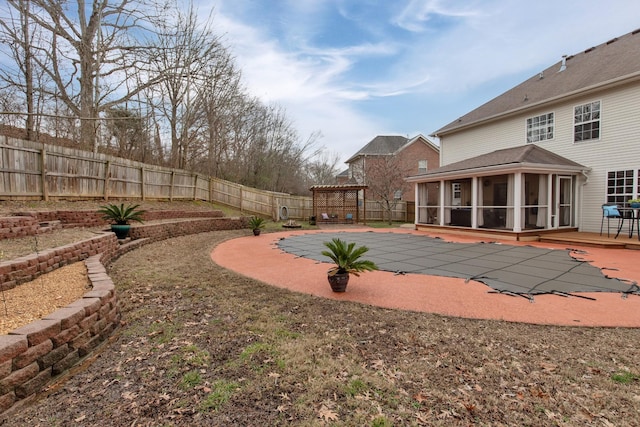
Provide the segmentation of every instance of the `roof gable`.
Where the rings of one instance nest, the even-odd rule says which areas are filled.
[[[362,148],[355,154],[348,159],[345,163],[350,163],[360,156],[375,155],[393,155],[416,142],[421,142],[427,145],[437,153],[439,153],[439,147],[427,138],[420,134],[410,139],[403,136],[377,136]]]
[[[566,58],[565,68],[561,71],[564,61],[560,61],[522,83],[445,126],[433,134],[437,136],[490,119],[495,118],[514,112],[524,110],[571,95],[612,84],[618,81],[633,78],[640,78],[640,28],[630,33]]]
[[[389,155],[394,153],[407,143],[408,139],[403,136],[377,136],[346,161],[348,163],[363,155]]]

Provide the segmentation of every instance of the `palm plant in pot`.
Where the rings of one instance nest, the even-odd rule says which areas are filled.
[[[129,234],[131,221],[143,222],[142,216],[145,212],[144,210],[140,210],[138,204],[125,206],[123,203],[119,205],[113,204],[101,206],[98,212],[104,215],[102,218],[111,222],[111,229],[116,235],[117,239],[125,239]]]
[[[260,217],[254,216],[252,216],[249,220],[249,228],[251,228],[253,232],[254,236],[256,236],[260,235],[261,229],[265,227],[265,223],[266,223],[265,219]]]
[[[366,246],[361,246],[357,247],[355,242],[348,243],[338,238],[334,238],[329,242],[323,242],[329,250],[323,250],[321,254],[330,258],[336,264],[328,272],[328,280],[334,292],[344,292],[348,283],[350,273],[358,277],[360,272],[378,270],[377,266],[373,261],[361,259],[362,255],[369,250]]]

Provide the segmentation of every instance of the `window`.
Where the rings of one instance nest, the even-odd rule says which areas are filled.
[[[395,190],[394,193],[394,200],[401,200],[402,198],[402,190]]]
[[[586,141],[600,138],[600,101],[596,101],[574,107],[574,142]]]
[[[419,173],[423,173],[427,172],[427,160],[419,160],[418,163],[418,171]]]
[[[551,139],[554,137],[554,113],[549,113],[527,119],[527,143],[531,143]]]
[[[607,175],[607,203],[623,205],[629,200],[640,196],[638,192],[640,189],[638,179],[640,179],[640,170],[624,170],[620,171],[610,171]],[[636,180],[634,184],[634,174],[636,176]],[[634,194],[634,187],[636,191]]]

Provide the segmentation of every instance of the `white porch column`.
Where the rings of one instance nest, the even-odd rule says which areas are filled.
[[[471,216],[471,226],[474,230],[478,228],[478,221],[477,217],[478,209],[478,182],[479,180],[477,176],[472,177],[471,196],[471,209],[472,207]]]
[[[440,226],[444,226],[445,224],[445,180],[440,180],[439,183],[439,223]]]
[[[419,212],[420,208],[418,207],[423,203],[419,198],[419,192],[418,187],[419,189],[420,183],[415,182],[417,183],[414,183],[414,199],[415,203],[414,216],[414,225],[418,225]]]
[[[548,174],[547,181],[547,195],[548,199],[547,220],[547,229],[553,229],[557,228],[557,222],[555,221],[552,222],[555,216],[554,211],[555,213],[555,208],[556,204],[555,197],[553,197],[554,175],[552,174]]]
[[[514,210],[513,215],[514,222],[513,227],[513,232],[522,232],[522,227],[521,223],[522,219],[522,204],[523,196],[522,192],[523,187],[522,176],[522,172],[516,172],[514,175],[514,185],[513,192],[514,190],[513,207]]]

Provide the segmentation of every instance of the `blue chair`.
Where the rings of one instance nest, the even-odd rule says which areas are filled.
[[[351,213],[347,213],[346,216],[346,222],[349,223],[353,223],[353,215]]]
[[[601,207],[602,209],[602,213],[601,228],[600,235],[602,235],[603,229],[603,225],[605,218],[607,219],[608,229],[607,237],[610,237],[610,218],[618,219],[618,223],[617,227],[618,233],[622,225],[623,217],[618,209],[618,206],[616,205],[603,204]]]

